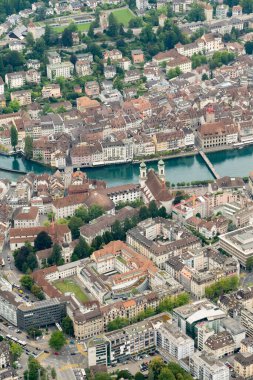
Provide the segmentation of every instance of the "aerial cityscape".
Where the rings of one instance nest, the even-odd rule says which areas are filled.
[[[253,380],[253,0],[0,0],[0,380]]]

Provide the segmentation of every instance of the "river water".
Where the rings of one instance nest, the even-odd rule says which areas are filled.
[[[239,150],[232,150],[209,153],[208,156],[218,173],[222,176],[226,175],[231,176],[247,176],[253,169],[253,145]],[[174,158],[165,160],[165,169],[166,179],[172,183],[183,182],[188,182],[198,180],[212,179],[213,177],[211,173],[200,156],[189,156],[191,157]],[[113,165],[105,167],[90,168],[85,170],[90,178],[102,179],[106,181],[108,186],[112,186],[129,183],[137,183],[139,174],[139,164],[124,164],[120,165]],[[38,163],[34,163],[23,158],[17,158],[0,156],[0,167],[18,170],[28,171],[32,171],[37,174],[53,172],[48,168]],[[7,178],[15,182],[20,174],[4,172],[0,170],[0,178]],[[157,162],[147,163],[147,168],[157,168]]]

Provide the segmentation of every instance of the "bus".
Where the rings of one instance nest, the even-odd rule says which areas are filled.
[[[6,339],[10,340],[21,345],[23,347],[24,347],[28,344],[26,343],[28,342],[20,340],[17,338],[8,334],[6,335]]]

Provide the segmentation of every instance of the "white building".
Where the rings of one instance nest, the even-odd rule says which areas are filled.
[[[69,78],[72,76],[74,69],[74,65],[70,62],[64,62],[60,63],[52,64],[47,65],[47,77],[51,80],[52,80],[59,77]]]
[[[20,298],[13,293],[14,292],[5,291],[0,289],[0,316],[15,326],[17,326],[17,306],[21,303]]]
[[[5,83],[11,88],[19,88],[25,85],[26,75],[24,71],[19,71],[21,72],[7,73],[5,76]]]
[[[205,351],[199,352],[200,351],[193,353],[190,357],[190,371],[193,377],[198,379],[205,380],[229,380],[230,376],[229,369],[225,364],[220,361],[216,359],[211,355],[204,352]]]
[[[179,360],[189,357],[194,353],[194,340],[185,334],[180,331],[176,325],[167,323],[164,323],[157,331],[157,347],[162,349],[168,352],[168,354]]]
[[[24,207],[20,210],[14,218],[14,227],[17,228],[22,228],[35,227],[40,225],[39,220],[39,209],[40,208],[32,206],[34,207]]]

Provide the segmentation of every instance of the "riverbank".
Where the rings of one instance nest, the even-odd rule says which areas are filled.
[[[214,178],[200,156],[197,154],[196,150],[191,152],[184,152],[184,155],[180,155],[165,157],[163,159],[165,163],[165,174],[166,180],[172,184],[176,184],[180,182],[184,182],[188,183],[193,181],[206,180],[213,180]],[[208,150],[207,155],[214,166],[217,172],[221,176],[227,175],[232,177],[237,176],[243,177],[248,176],[249,172],[253,170],[253,146],[249,146],[242,149],[222,149]],[[81,168],[82,171],[86,172],[87,176],[92,179],[100,179],[106,181],[108,187],[113,186],[139,182],[139,162],[114,165],[109,165],[101,167]],[[43,166],[39,163],[29,161],[24,158],[14,157],[8,157],[0,156],[0,166],[7,168],[29,172],[34,172],[35,174],[52,173],[53,169]],[[0,178],[6,178],[12,181],[16,181],[21,174],[0,172]],[[161,158],[157,158],[147,161],[147,169],[152,168],[157,171],[157,161]]]

